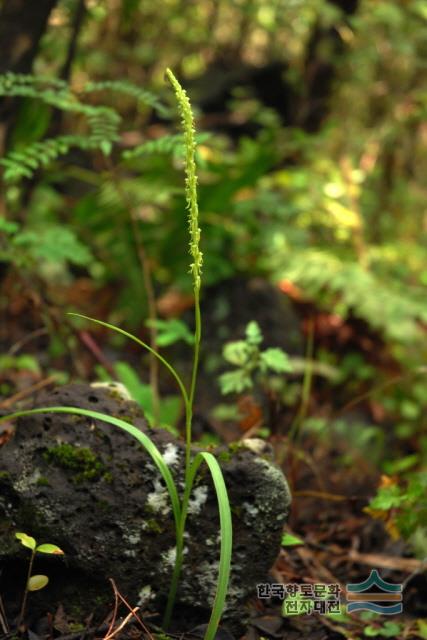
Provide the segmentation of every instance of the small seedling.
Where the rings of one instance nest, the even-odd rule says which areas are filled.
[[[21,543],[25,547],[30,549],[31,553],[25,589],[17,626],[20,626],[24,617],[28,594],[29,592],[43,589],[49,583],[49,578],[45,575],[32,575],[32,571],[34,560],[36,553],[43,553],[48,554],[63,555],[64,552],[57,546],[49,543],[38,545],[37,544],[35,539],[25,533],[18,532],[14,535]]]
[[[293,368],[288,356],[281,348],[268,348],[262,351],[260,346],[263,340],[263,336],[259,326],[254,320],[247,325],[245,332],[245,340],[240,340],[227,343],[223,350],[223,358],[236,368],[232,371],[222,374],[219,379],[222,394],[235,393],[240,393],[246,389],[251,389],[254,385],[254,381],[257,376],[262,377],[269,373],[286,373],[291,372]]]

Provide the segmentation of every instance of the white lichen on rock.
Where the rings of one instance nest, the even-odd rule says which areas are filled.
[[[163,515],[167,515],[170,511],[170,500],[169,495],[166,488],[162,485],[159,479],[154,479],[154,491],[148,494],[147,499],[147,504],[154,512],[159,513]]]
[[[167,567],[174,567],[176,559],[176,546],[174,546],[162,554],[162,560]]]
[[[192,496],[189,501],[188,506],[188,515],[195,515],[199,513],[206,502],[208,494],[208,488],[205,484],[197,487],[193,491]]]
[[[259,508],[256,506],[247,502],[243,502],[245,503],[242,503],[242,508],[247,512],[249,516],[255,518],[259,516]]]
[[[270,485],[265,487],[265,491],[267,492],[273,487],[280,487],[280,485],[283,487],[286,497],[284,504],[284,511],[287,512],[291,502],[291,493],[288,484],[284,475],[280,468],[262,458],[255,458],[255,463],[263,467],[264,471],[265,479],[271,481]]]
[[[23,492],[27,491],[32,487],[37,484],[41,477],[40,469],[36,468],[33,470],[29,470],[23,473],[20,479],[14,482],[13,485],[14,489],[19,492]]]
[[[94,382],[90,384],[91,387],[96,389],[98,388],[112,391],[116,393],[121,399],[128,401],[134,400],[130,393],[125,385],[119,382],[115,381],[111,381],[109,382]]]
[[[137,604],[138,606],[142,606],[147,605],[149,601],[155,597],[155,593],[153,591],[151,586],[150,585],[146,585],[139,591],[138,595]]]
[[[260,438],[244,438],[242,441],[242,445],[246,448],[250,450],[254,453],[258,455],[266,455],[272,458],[274,453],[271,444]]]
[[[172,443],[168,443],[163,452],[163,458],[165,463],[169,466],[174,466],[180,463],[178,447]]]
[[[123,534],[123,540],[128,544],[132,546],[135,546],[139,544],[141,540],[141,530],[139,529],[135,529],[135,530],[127,532]]]

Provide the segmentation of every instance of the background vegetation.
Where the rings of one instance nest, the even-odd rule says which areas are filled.
[[[185,199],[182,184],[183,147],[163,74],[170,66],[188,91],[198,115],[201,224],[203,228],[205,337],[199,408],[200,437],[234,439],[248,430],[271,439],[295,489],[346,494],[354,479],[354,463],[363,464],[364,478],[358,478],[363,503],[358,512],[384,525],[392,541],[405,540],[408,552],[424,558],[427,547],[427,364],[426,172],[427,168],[426,88],[427,12],[424,0],[164,0],[161,4],[142,0],[44,0],[23,9],[21,0],[0,2],[0,38],[4,49],[0,66],[0,138],[3,189],[0,204],[1,345],[0,386],[4,406],[55,380],[121,378],[154,421],[178,429],[183,409],[152,361],[142,360],[117,337],[67,321],[66,311],[78,311],[118,324],[185,360],[185,343],[192,341],[186,314],[191,300],[186,255]],[[270,292],[266,305],[275,309],[282,336],[273,331],[265,308],[245,307],[244,284],[255,280]],[[303,535],[309,527],[297,498],[292,525]],[[224,342],[240,339],[238,346],[221,353]],[[259,322],[266,345],[253,324],[243,333],[248,320]],[[289,358],[280,353],[272,347],[286,348]]]

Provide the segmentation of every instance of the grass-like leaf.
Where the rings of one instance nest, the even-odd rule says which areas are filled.
[[[203,640],[213,640],[223,611],[228,588],[231,566],[232,540],[232,521],[228,495],[221,469],[215,457],[210,452],[199,452],[191,463],[186,482],[182,505],[180,529],[177,539],[177,558],[171,582],[170,596],[172,602],[168,601],[163,621],[164,629],[169,625],[173,603],[182,566],[184,533],[190,495],[197,472],[202,462],[206,463],[211,473],[217,498],[220,518],[220,531],[221,539],[219,569],[217,588],[209,623]]]
[[[177,491],[172,475],[160,452],[156,446],[147,435],[134,426],[123,420],[109,415],[94,411],[75,407],[61,406],[63,407],[48,407],[31,409],[19,411],[0,418],[0,422],[30,415],[48,413],[60,413],[80,415],[111,424],[120,428],[128,433],[137,439],[150,455],[165,481],[170,497],[177,530],[180,519],[181,508]]]
[[[69,315],[85,319],[106,327],[121,334],[135,342],[150,352],[166,367],[175,379],[178,385],[185,403],[188,403],[188,395],[181,378],[173,366],[155,350],[147,344],[132,334],[116,326],[106,322],[90,317],[78,313],[70,312]]]

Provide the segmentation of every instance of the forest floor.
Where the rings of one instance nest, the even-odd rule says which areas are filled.
[[[427,638],[427,578],[425,564],[413,557],[407,544],[394,534],[388,523],[366,508],[381,482],[387,482],[387,478],[353,449],[345,451],[346,443],[319,439],[312,434],[303,434],[290,444],[286,433],[271,434],[270,442],[289,480],[294,498],[287,531],[303,543],[283,547],[259,597],[254,596],[249,604],[252,619],[244,636],[249,640],[268,638],[275,640],[337,640],[344,638],[355,640],[367,637],[389,637],[398,640]],[[46,365],[46,333],[31,337],[41,320],[24,314],[26,301],[14,300],[7,321],[0,330],[0,341],[5,353],[15,344],[26,353],[30,352],[40,364],[40,370],[0,370],[0,383],[4,398],[0,402],[0,409],[4,412],[12,406],[11,402],[31,397],[31,393],[54,383]],[[31,622],[31,628],[23,629],[23,636],[31,640],[88,640],[95,638],[135,639],[150,637],[156,633],[150,625],[151,618],[140,611],[133,613],[122,601],[117,611],[111,608],[101,626],[93,624],[92,618],[81,621],[82,628],[76,629],[67,618],[66,605]],[[345,599],[348,584],[366,581],[372,570],[377,570],[384,581],[403,586],[403,610],[400,615],[386,616],[367,613],[347,613]],[[321,592],[324,584],[341,594],[340,615],[326,615],[316,594]],[[80,361],[80,370],[88,369],[87,380],[93,375],[89,363],[95,349],[88,351],[83,341],[71,357]],[[291,594],[293,588],[299,594],[296,599],[299,615],[283,615],[285,593]],[[202,638],[202,629],[176,634],[179,638]],[[210,423],[208,408],[198,405],[198,414],[202,422]],[[220,629],[217,640],[227,640],[233,637],[224,629]],[[109,350],[101,341],[107,336],[100,334],[97,339],[101,352]],[[13,638],[17,635],[3,628],[0,638]],[[7,430],[0,433],[0,446],[6,442],[10,434]],[[0,620],[7,626],[7,612],[0,609]],[[69,354],[61,357],[70,367]],[[7,585],[1,585],[0,593],[7,591]],[[28,611],[31,618],[31,597]],[[312,611],[315,600],[317,609]]]

